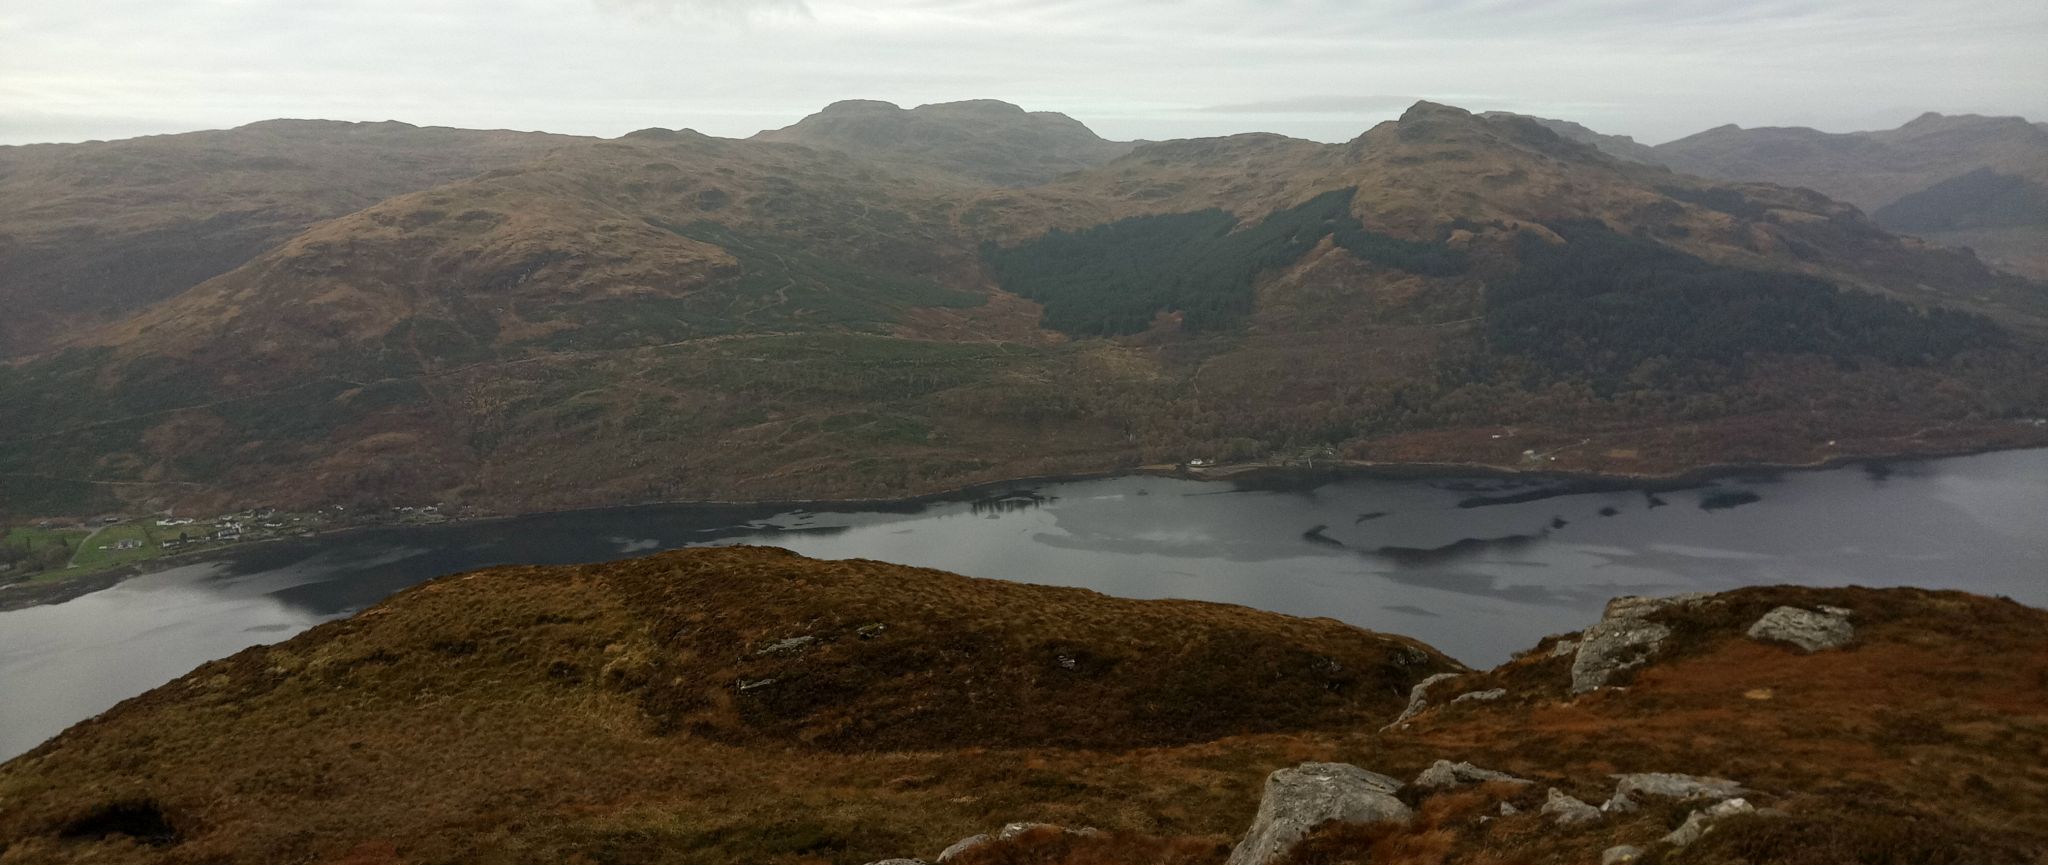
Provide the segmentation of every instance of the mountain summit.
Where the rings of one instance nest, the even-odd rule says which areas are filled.
[[[974,100],[924,105],[909,110],[874,99],[837,102],[791,126],[757,134],[753,140],[792,143],[832,149],[912,173],[933,173],[1012,187],[1042,184],[1060,175],[1099,165],[1131,150],[1132,143],[1106,141],[1078,121],[1056,112],[1029,112],[1013,104],[996,100]]]

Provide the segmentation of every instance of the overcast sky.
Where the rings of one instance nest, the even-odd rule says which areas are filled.
[[[986,0],[0,0],[0,143],[80,140],[231,126],[272,117],[311,117],[614,135],[656,125],[737,137],[788,124],[838,98],[875,98],[906,104],[988,97],[1070,114],[1109,137],[1158,139],[1260,130],[1345,141],[1418,98],[1564,118],[1654,144],[1720,124],[1805,125],[1833,131],[1893,127],[1922,112],[2018,114],[2048,120],[2048,0]]]

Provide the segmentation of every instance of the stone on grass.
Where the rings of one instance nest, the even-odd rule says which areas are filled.
[[[759,656],[797,654],[817,641],[816,636],[800,635],[774,641],[757,650],[755,654]]]
[[[1532,782],[1509,774],[1477,767],[1468,762],[1453,762],[1440,759],[1418,775],[1413,786],[1430,789],[1450,788],[1469,783],[1481,783],[1497,781],[1518,784],[1527,784]]]
[[[1384,822],[1405,822],[1412,817],[1412,810],[1394,796],[1401,786],[1400,781],[1347,764],[1327,763],[1305,763],[1299,766],[1275,771],[1268,776],[1259,809],[1250,828],[1229,857],[1227,865],[1267,865],[1280,860],[1315,828],[1324,823],[1366,824]]]
[[[1428,705],[1427,692],[1432,685],[1448,679],[1458,677],[1458,673],[1438,673],[1425,678],[1411,688],[1409,701],[1403,712],[1383,729],[1391,729],[1401,725],[1425,709]]]
[[[1489,702],[1499,700],[1507,695],[1506,689],[1500,688],[1470,692],[1460,695],[1453,699],[1452,703],[1477,702]]]
[[[1542,807],[1539,813],[1552,817],[1557,826],[1569,826],[1598,821],[1602,817],[1600,810],[1555,788],[1550,788],[1546,802]]]
[[[1789,606],[1782,606],[1768,612],[1749,628],[1747,634],[1751,639],[1790,643],[1808,652],[1837,648],[1850,642],[1854,636],[1854,629],[1847,616],[1828,612],[1817,612]]]
[[[1633,773],[1612,776],[1616,779],[1615,798],[1633,797],[1638,794],[1677,799],[1705,798],[1716,800],[1723,800],[1746,794],[1749,790],[1737,782],[1724,778],[1668,773]]]
[[[1696,841],[1712,828],[1714,824],[1730,816],[1756,812],[1755,808],[1741,797],[1723,801],[1706,808],[1694,811],[1680,827],[1664,837],[1663,841],[1676,847],[1684,847]]]
[[[1635,862],[1641,857],[1643,852],[1640,848],[1630,845],[1617,845],[1602,852],[1601,865],[1624,865]]]
[[[1599,807],[1602,812],[1612,814],[1620,814],[1633,813],[1641,807],[1635,800],[1625,793],[1618,792]]]
[[[963,838],[948,847],[938,855],[935,861],[939,863],[947,863],[968,851],[990,843],[994,840],[990,835],[983,833]]]
[[[902,858],[895,858],[869,863],[869,865],[928,865],[922,859]]]

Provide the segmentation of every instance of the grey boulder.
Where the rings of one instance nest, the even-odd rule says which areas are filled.
[[[1229,857],[1227,865],[1267,865],[1282,858],[1314,828],[1328,822],[1355,824],[1408,821],[1413,811],[1394,796],[1402,785],[1398,780],[1343,763],[1306,763],[1296,767],[1278,770],[1268,776],[1260,806],[1252,825]]]
[[[1824,608],[1818,612],[1787,606],[1782,606],[1772,610],[1756,621],[1747,631],[1748,637],[1758,640],[1790,643],[1808,652],[1837,648],[1850,642],[1854,636],[1854,629],[1846,614],[1834,612],[1837,608]]]
[[[1469,692],[1453,698],[1452,703],[1479,702],[1491,702],[1504,698],[1508,692],[1502,688],[1496,688],[1487,690]]]

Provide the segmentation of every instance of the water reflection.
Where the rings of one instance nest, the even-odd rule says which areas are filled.
[[[1127,478],[1031,485],[958,499],[825,508],[655,507],[557,514],[491,523],[376,531],[251,546],[215,562],[163,571],[65,604],[0,614],[0,757],[12,756],[69,724],[207,661],[351,613],[428,577],[502,564],[586,562],[698,544],[763,543],[827,558],[865,557],[1023,581],[1080,586],[1122,596],[1199,598],[1342,620],[1419,637],[1473,664],[1491,664],[1547,635],[1584,626],[1614,594],[1717,590],[1760,583],[1956,586],[2048,605],[2048,450],[1813,472],[1756,474],[1679,487],[1512,479],[1354,479],[1308,486],[1221,484],[1159,478]]]

